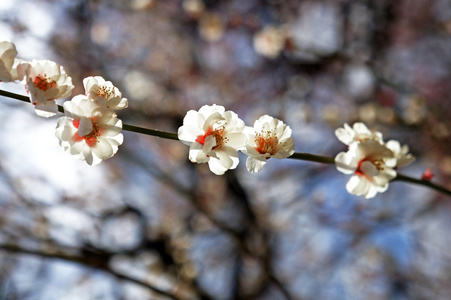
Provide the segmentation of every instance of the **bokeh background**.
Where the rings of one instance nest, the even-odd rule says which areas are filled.
[[[451,199],[426,188],[393,181],[388,191],[370,200],[348,194],[344,188],[349,177],[336,171],[333,166],[287,159],[270,161],[260,173],[248,174],[244,162],[221,177],[211,173],[206,165],[194,165],[187,160],[188,148],[179,142],[124,131],[125,141],[116,156],[93,168],[61,151],[54,133],[57,118],[45,119],[36,116],[30,104],[0,97],[0,299],[265,299],[451,299]],[[249,126],[264,113],[277,117],[292,126],[297,151],[332,156],[346,149],[334,136],[335,128],[363,120],[372,129],[382,131],[386,140],[397,139],[408,145],[418,160],[401,172],[419,178],[428,166],[435,175],[434,181],[451,188],[451,2],[447,0],[340,0],[332,1],[262,0],[129,0],[1,0],[0,5],[0,39],[14,42],[22,59],[51,59],[63,65],[75,84],[74,95],[84,93],[82,79],[97,74],[113,82],[129,100],[129,109],[117,112],[123,123],[176,132],[188,110],[215,103],[236,112]],[[22,84],[0,83],[0,89],[27,94]]]

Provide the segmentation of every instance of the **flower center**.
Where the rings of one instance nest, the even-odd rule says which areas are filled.
[[[204,135],[200,135],[194,140],[204,146],[205,140],[208,136],[213,136],[216,141],[216,145],[211,149],[214,150],[223,146],[228,140],[228,138],[224,136],[224,126],[222,126],[215,130],[214,131],[212,127],[210,127]]]
[[[56,88],[57,86],[57,85],[56,81],[52,80],[45,74],[43,75],[39,75],[34,78],[33,85],[37,88],[42,90],[45,91],[51,88]]]
[[[113,93],[113,88],[105,85],[100,85],[96,93],[97,93],[97,95],[105,98],[106,99],[112,98],[111,97]]]
[[[277,152],[278,138],[275,136],[273,131],[263,131],[260,133],[256,134],[255,141],[256,145],[258,145],[254,148],[261,154],[266,154],[275,155]]]
[[[91,119],[92,124],[92,128],[93,128],[91,132],[83,136],[79,136],[78,131],[75,133],[74,138],[77,141],[85,140],[86,144],[90,147],[91,147],[95,146],[97,142],[97,138],[101,135],[101,129],[100,129],[97,121]],[[80,120],[78,119],[74,119],[72,123],[78,130],[80,124]]]
[[[372,181],[372,176],[374,175],[369,175],[367,174],[368,170],[366,172],[363,170],[362,169],[362,164],[367,161],[371,163],[376,169],[379,172],[384,170],[385,165],[384,161],[379,159],[377,160],[363,159],[359,161],[356,171],[355,170],[354,174],[359,176],[363,176],[369,180],[370,181]]]

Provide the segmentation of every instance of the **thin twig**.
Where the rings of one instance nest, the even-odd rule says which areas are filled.
[[[423,180],[418,179],[403,175],[398,173],[396,178],[392,181],[404,181],[406,182],[424,186],[435,190],[446,195],[451,196],[451,191],[442,186],[432,183],[431,181]]]

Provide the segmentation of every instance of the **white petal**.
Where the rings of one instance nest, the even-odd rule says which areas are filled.
[[[82,141],[76,142],[75,142],[71,145],[69,149],[69,153],[72,155],[80,155],[82,152],[85,146],[87,146],[83,139]],[[83,157],[84,159],[84,155],[82,155]]]
[[[278,146],[278,152],[272,157],[279,159],[287,158],[288,157],[292,155],[295,151],[295,143],[293,138],[288,138],[288,139],[280,141],[279,145]]]
[[[128,99],[126,98],[121,98],[120,102],[114,107],[115,110],[119,110],[124,109],[128,107]]]
[[[194,143],[190,146],[189,155],[189,160],[192,162],[200,163],[204,163],[208,161],[210,159],[209,158],[205,152],[203,150],[203,145],[202,145],[198,143]]]
[[[215,123],[224,119],[222,115],[216,112],[215,112],[206,119],[204,124],[202,128],[204,132],[207,132],[214,124]]]
[[[102,131],[102,136],[108,137],[112,137],[118,135],[122,130],[122,125],[121,127],[113,126],[105,126]]]
[[[91,120],[89,118],[85,117],[81,117],[78,129],[78,133],[80,137],[82,137],[91,133],[93,129],[93,125]]]
[[[234,162],[231,158],[226,152],[222,151],[216,151],[217,158],[211,158],[210,161],[217,161],[223,168],[227,170],[233,167]],[[212,172],[214,172],[213,169]]]
[[[227,146],[234,148],[238,150],[243,148],[245,147],[246,139],[246,135],[242,133],[230,133],[226,135],[227,139],[227,143],[226,141]]]
[[[35,105],[35,111],[38,116],[44,117],[46,118],[51,117],[57,114],[58,113],[58,109],[57,104],[53,101],[47,101],[43,104],[39,104]]]
[[[60,117],[57,122],[56,133],[56,137],[62,141],[71,141],[73,137],[77,130],[76,129],[72,124],[72,119],[71,119],[67,117]]]
[[[357,165],[352,164],[352,155],[346,152],[340,152],[335,158],[335,164],[337,169],[341,172],[345,174],[350,174],[354,173],[357,167]]]
[[[101,159],[105,159],[110,158],[113,154],[113,149],[109,142],[104,138],[100,137],[97,138],[97,142],[92,149],[92,150],[96,155],[98,157]]]
[[[88,164],[92,166],[94,161],[93,155],[92,152],[92,148],[85,144],[84,144],[82,148],[82,153],[84,158]]]
[[[366,195],[369,190],[370,186],[370,182],[363,176],[359,176],[355,175],[351,177],[346,186],[347,191],[352,194],[357,195]]]
[[[266,158],[248,157],[246,161],[246,166],[248,171],[251,172],[259,172],[263,167],[266,163]]]
[[[401,153],[401,146],[399,142],[399,141],[394,140],[390,140],[384,145],[388,148],[395,154],[395,156]]]
[[[212,172],[217,175],[222,175],[229,169],[225,167],[224,166],[220,161],[216,158],[211,158],[208,162],[209,167]]]
[[[233,161],[231,168],[230,166],[230,169],[235,169],[239,163],[239,159],[237,150],[231,147],[225,146],[220,149]]]
[[[339,128],[335,130],[335,134],[338,139],[343,143],[347,145],[349,145],[353,140],[354,136],[349,133],[348,131],[343,128]],[[347,125],[346,123],[345,125]]]
[[[416,158],[412,155],[410,154],[408,154],[399,159],[397,163],[397,167],[401,167],[406,166],[413,162]]]
[[[378,169],[377,168],[372,162],[368,161],[361,162],[360,169],[366,176],[371,177],[377,176],[379,173]]]

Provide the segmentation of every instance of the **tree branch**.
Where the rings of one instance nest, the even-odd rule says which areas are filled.
[[[178,136],[176,133],[172,133],[158,130],[144,128],[132,125],[127,124],[123,124],[123,130],[154,136],[166,139],[178,140]],[[451,196],[451,191],[444,187],[433,183],[429,181],[422,180],[413,178],[402,174],[398,174],[394,180],[399,181],[403,181],[424,186],[435,190],[447,196]],[[335,160],[333,157],[329,157],[305,153],[295,153],[288,158],[328,164],[335,164]],[[0,90],[0,96],[3,96],[22,101],[30,103],[28,96],[13,93],[2,90]],[[63,113],[64,111],[63,107],[58,105],[58,110]]]

